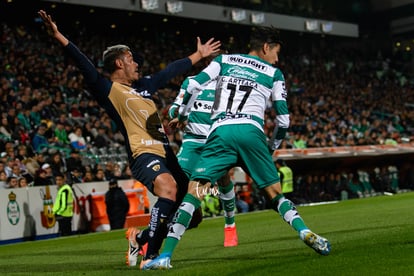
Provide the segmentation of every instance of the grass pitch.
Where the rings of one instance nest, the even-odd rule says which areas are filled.
[[[236,215],[236,220],[239,237],[239,246],[232,248],[223,248],[223,218],[206,219],[198,228],[186,232],[176,250],[172,260],[173,269],[166,271],[139,271],[138,267],[130,268],[125,266],[125,252],[128,245],[123,231],[119,230],[105,233],[94,233],[61,238],[0,246],[0,275],[162,275],[297,275],[414,275],[414,192],[395,195],[344,201],[335,204],[301,207],[297,208],[307,224],[312,230],[329,239],[332,245],[332,250],[330,256],[320,256],[302,242],[296,233],[272,210]]]

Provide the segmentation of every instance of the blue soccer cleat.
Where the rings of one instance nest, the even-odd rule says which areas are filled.
[[[153,260],[145,264],[141,269],[144,270],[167,270],[172,268],[171,264],[170,263],[171,259],[170,256],[165,255],[163,256],[162,254]]]

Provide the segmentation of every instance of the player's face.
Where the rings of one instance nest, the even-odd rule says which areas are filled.
[[[268,62],[274,65],[276,65],[278,62],[278,56],[280,52],[281,47],[280,44],[268,44],[268,47],[266,53],[265,51],[264,59]]]
[[[138,65],[133,59],[132,53],[128,51],[123,57],[122,60],[124,64],[124,69],[126,77],[131,81],[133,81],[138,80],[139,76],[138,67]]]

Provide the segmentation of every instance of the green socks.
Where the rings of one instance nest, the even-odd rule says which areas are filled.
[[[201,203],[199,199],[188,193],[187,193],[184,198],[182,203],[177,211],[173,220],[173,224],[170,228],[164,246],[162,253],[164,255],[171,256],[175,248],[188,226],[191,220],[193,214],[196,209],[200,207]]]
[[[234,185],[231,181],[230,184],[224,187],[220,186],[218,186],[219,192],[219,197],[222,203],[223,211],[224,209],[225,224],[226,226],[233,225],[234,225],[235,221],[235,198]]]
[[[279,213],[282,218],[288,223],[299,233],[303,230],[308,229],[303,220],[300,216],[296,209],[294,205],[290,200],[285,198],[285,197],[281,194],[272,199],[272,207],[275,211]]]

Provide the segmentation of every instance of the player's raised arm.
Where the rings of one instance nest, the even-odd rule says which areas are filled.
[[[53,21],[51,15],[47,14],[44,10],[40,10],[38,13],[39,15],[42,19],[47,29],[48,34],[52,36],[57,40],[64,46],[68,45],[69,43],[69,41],[58,29],[56,22]]]
[[[193,65],[200,61],[202,59],[220,51],[221,43],[220,41],[214,41],[214,38],[210,38],[205,44],[202,44],[201,41],[200,37],[197,37],[197,51],[190,55],[189,57]]]

